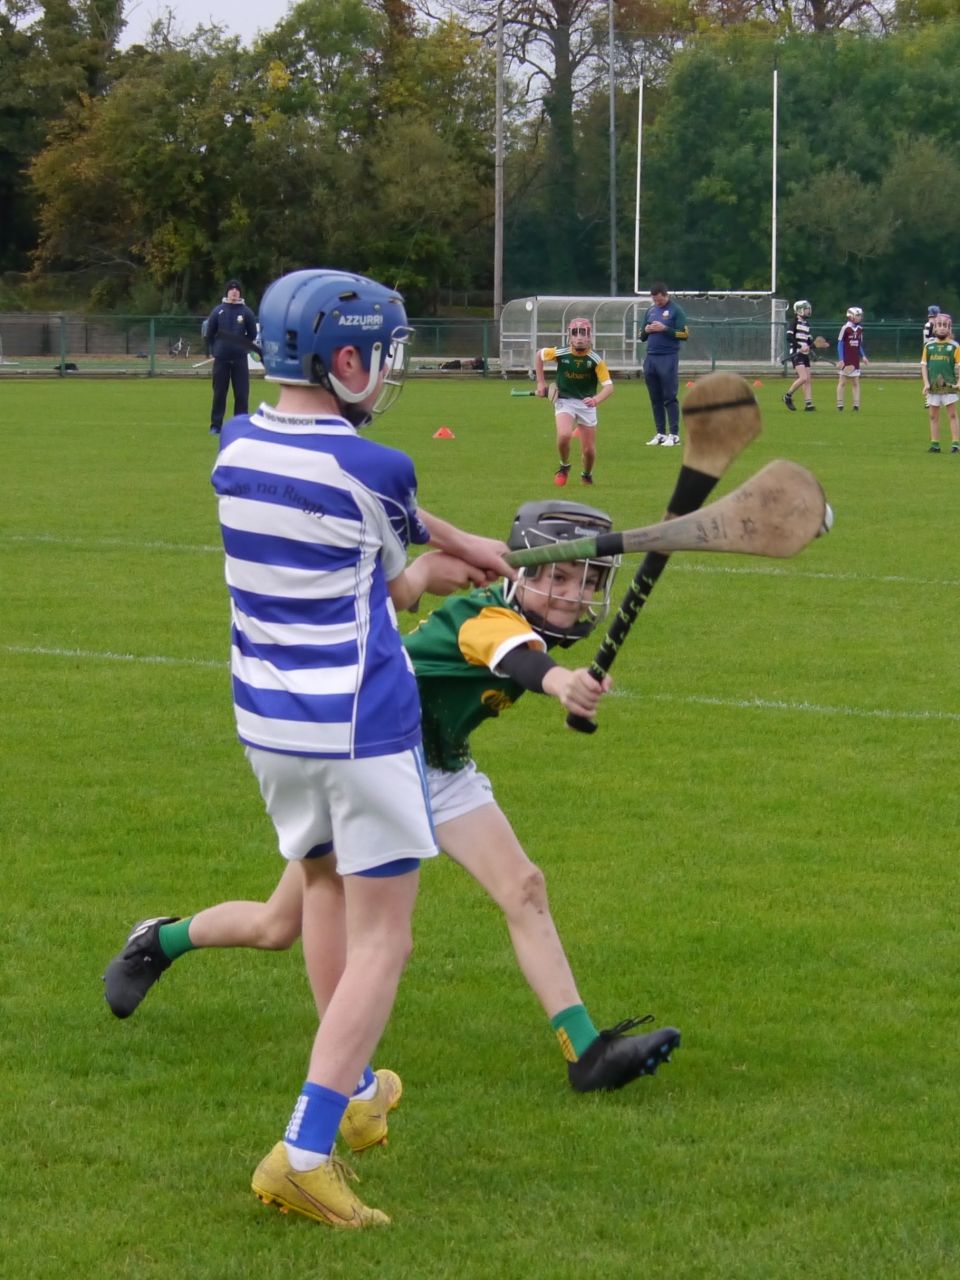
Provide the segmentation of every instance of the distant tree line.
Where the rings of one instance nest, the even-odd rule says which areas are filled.
[[[309,264],[343,265],[400,284],[415,312],[433,311],[448,290],[490,292],[493,268],[496,0],[421,0],[303,0],[249,48],[215,26],[179,34],[170,16],[155,24],[146,43],[122,50],[123,0],[0,0],[0,309],[43,304],[145,312],[203,311],[228,275],[240,275],[252,296],[282,271]],[[676,288],[765,289],[770,279],[771,72],[779,69],[779,293],[810,296],[824,312],[857,303],[871,316],[919,315],[930,301],[954,308],[960,286],[960,250],[952,233],[960,188],[951,82],[960,59],[960,0],[617,0],[614,5],[617,229],[619,292],[632,289],[638,75],[645,83],[640,245],[642,278],[663,277]],[[501,0],[506,73],[504,293],[606,293],[610,282],[607,0]]]

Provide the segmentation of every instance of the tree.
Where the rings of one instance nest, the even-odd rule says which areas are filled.
[[[223,274],[222,255],[235,252],[250,200],[245,161],[251,138],[248,75],[236,42],[222,43],[216,33],[205,33],[176,48],[131,50],[109,95],[82,98],[52,130],[50,141],[30,166],[34,187],[41,199],[40,239],[36,254],[37,269],[72,269],[91,281],[92,300],[102,305],[120,296],[139,272],[145,271],[169,307],[184,307],[192,300],[193,275],[198,269],[206,285],[209,273]]]
[[[75,4],[67,0],[0,0],[0,205],[4,210],[2,239],[0,243],[0,269],[25,269],[36,240],[37,211],[34,194],[22,177],[31,160],[43,145],[48,128],[83,97],[101,94],[109,84],[109,72],[121,26],[122,0],[82,0]]]

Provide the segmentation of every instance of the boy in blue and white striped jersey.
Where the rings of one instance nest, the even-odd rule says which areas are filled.
[[[465,534],[417,507],[414,465],[405,454],[361,437],[357,431],[399,394],[405,347],[411,335],[401,296],[369,278],[317,268],[291,273],[270,285],[260,307],[265,376],[282,384],[278,404],[226,423],[212,479],[219,501],[232,620],[232,677],[237,729],[275,827],[282,856],[304,863],[303,953],[316,1001],[324,1013],[313,1044],[306,1079],[283,1138],[256,1168],[252,1187],[261,1200],[333,1225],[354,1228],[386,1224],[387,1215],[360,1202],[332,1151],[338,1128],[352,1098],[388,1109],[396,1100],[379,1096],[393,1073],[374,1075],[369,1065],[386,1023],[411,946],[410,922],[417,891],[419,862],[438,853],[425,788],[417,686],[400,641],[395,610],[413,606],[425,590],[437,595],[490,581],[504,573],[503,543]],[[331,895],[342,902],[339,931],[313,925],[328,913]],[[406,565],[410,542],[439,547]]]

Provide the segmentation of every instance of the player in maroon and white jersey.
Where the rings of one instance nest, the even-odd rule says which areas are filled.
[[[846,313],[846,321],[839,332],[837,345],[838,363],[837,410],[843,411],[845,403],[845,391],[848,381],[852,388],[853,412],[860,412],[860,371],[861,363],[869,363],[863,344],[863,309],[857,306],[851,306]]]

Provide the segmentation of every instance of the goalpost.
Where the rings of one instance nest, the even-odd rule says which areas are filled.
[[[510,300],[500,315],[500,364],[502,376],[521,370],[532,374],[536,349],[562,342],[571,317],[585,315],[593,322],[594,344],[611,370],[629,373],[640,369],[643,351],[638,328],[649,304],[649,290],[640,286],[640,214],[644,76],[639,78],[634,243],[634,297],[535,296]],[[775,296],[777,281],[777,162],[778,140],[778,70],[773,71],[770,257],[770,288],[763,290],[670,289],[670,296],[680,301],[691,325],[690,338],[682,345],[684,365],[714,368],[718,365],[772,367],[781,365],[787,302]]]

